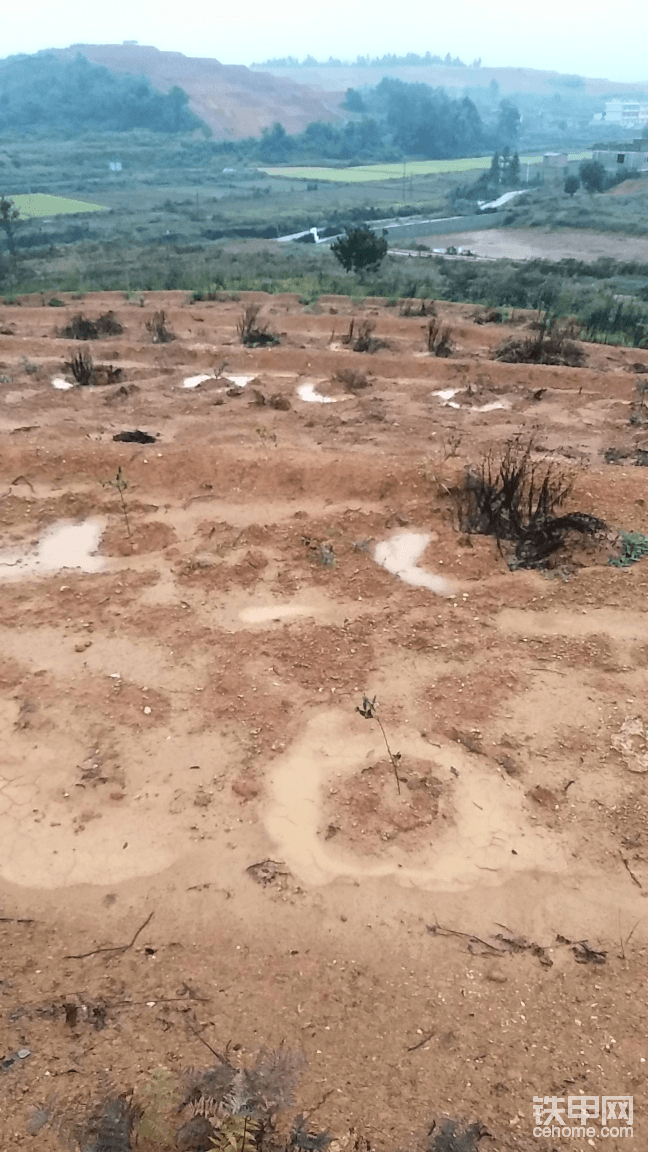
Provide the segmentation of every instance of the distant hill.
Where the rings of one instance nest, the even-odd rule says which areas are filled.
[[[277,77],[268,72],[252,70],[244,66],[224,65],[214,59],[188,57],[180,53],[159,51],[155,47],[131,44],[115,45],[96,45],[76,44],[68,48],[56,50],[56,54],[63,59],[72,59],[79,54],[114,71],[147,77],[155,89],[166,93],[176,86],[181,88],[190,96],[189,108],[212,129],[215,139],[237,139],[260,135],[263,129],[279,121],[289,133],[301,133],[309,123],[317,120],[336,122],[343,119],[337,95],[329,99],[321,92],[313,92],[301,77]]]
[[[411,65],[313,64],[289,66],[276,66],[270,62],[251,66],[256,70],[268,71],[275,77],[307,85],[324,98],[345,92],[349,87],[376,86],[383,76],[410,82],[422,82],[435,87],[442,86],[449,90],[482,87],[487,88],[494,80],[502,96],[509,96],[516,93],[550,96],[556,93],[576,92],[585,96],[602,96],[630,94],[648,90],[648,69],[645,83],[621,83],[614,81],[525,68],[509,68],[462,66],[446,64],[417,64]]]

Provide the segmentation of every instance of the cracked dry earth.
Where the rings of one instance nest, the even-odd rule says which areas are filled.
[[[451,359],[426,354],[424,321],[376,302],[326,298],[308,310],[294,297],[256,297],[280,345],[246,350],[235,333],[243,302],[187,303],[186,294],[147,294],[144,306],[107,293],[50,310],[34,297],[1,309],[0,660],[0,1059],[27,1047],[31,1055],[0,1072],[0,1147],[59,1148],[50,1128],[30,1136],[30,1115],[44,1100],[83,1100],[106,1069],[117,1086],[139,1088],[159,1065],[174,1071],[211,1062],[196,1033],[237,1060],[284,1042],[307,1057],[297,1103],[347,1148],[359,1137],[380,1151],[422,1149],[433,1120],[483,1124],[480,1150],[565,1147],[533,1134],[533,1095],[633,1094],[636,1148],[646,1142],[646,983],[648,838],[645,762],[648,560],[621,571],[592,553],[543,573],[508,570],[491,539],[460,535],[447,489],[466,465],[516,433],[534,436],[538,449],[577,473],[570,505],[626,530],[647,531],[646,473],[629,458],[607,465],[604,450],[635,451],[642,429],[629,423],[646,352],[588,345],[583,369],[493,363],[491,350],[522,327],[473,323],[469,306],[444,306],[455,344]],[[122,367],[118,385],[61,389],[72,344],[55,333],[79,309],[92,318],[112,308],[125,332],[87,345],[96,361]],[[375,563],[374,545],[409,530],[430,537],[419,566],[448,582],[449,596],[407,583]],[[352,352],[341,341],[351,318],[370,318],[387,346],[372,356]],[[379,726],[356,711],[364,693],[377,697],[390,748],[401,753],[399,795]],[[177,339],[153,345],[143,322],[162,307]],[[113,435],[138,428],[153,435],[154,444],[116,443]],[[367,386],[349,392],[335,373],[366,373]],[[121,467],[130,538],[114,483]],[[90,952],[128,943],[153,913],[128,950]]]

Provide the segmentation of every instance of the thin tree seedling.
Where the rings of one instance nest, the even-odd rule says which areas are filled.
[[[112,487],[118,491],[127,532],[129,539],[132,543],[132,537],[126,504],[124,498],[124,492],[128,487],[128,483],[123,474],[121,466],[119,465],[115,478],[111,480],[103,482],[103,487]]]
[[[363,718],[376,720],[380,728],[393,769],[397,785],[398,794],[401,795],[400,782],[398,774],[398,764],[401,758],[401,753],[392,753],[387,738],[386,733],[380,718],[377,713],[377,697],[370,698],[363,694],[362,704],[355,709]]]

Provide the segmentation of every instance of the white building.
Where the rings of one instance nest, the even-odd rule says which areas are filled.
[[[593,160],[602,164],[608,171],[617,173],[624,172],[648,172],[648,153],[644,152],[628,150],[623,152],[596,150],[593,154]]]
[[[617,99],[606,102],[605,112],[595,117],[596,121],[601,121],[605,124],[616,125],[626,129],[643,129],[648,123],[648,103],[644,102]]]

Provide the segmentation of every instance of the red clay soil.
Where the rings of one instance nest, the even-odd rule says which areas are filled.
[[[647,532],[646,471],[630,462],[605,464],[603,451],[641,447],[644,426],[629,422],[648,352],[587,345],[584,368],[498,364],[490,356],[502,338],[524,334],[524,325],[474,324],[468,305],[441,306],[455,343],[452,357],[437,361],[425,351],[425,320],[375,302],[329,297],[306,309],[295,296],[257,297],[280,345],[248,350],[236,338],[242,300],[190,304],[183,293],[159,293],[138,304],[107,293],[49,309],[36,297],[1,309],[0,364],[0,705],[3,739],[0,791],[0,1061],[23,1048],[32,1053],[0,1072],[0,1148],[60,1148],[52,1126],[30,1136],[35,1109],[54,1099],[73,1112],[98,1091],[101,1074],[141,1097],[156,1067],[179,1072],[216,1062],[197,1035],[237,1064],[282,1043],[306,1056],[296,1104],[343,1149],[423,1150],[433,1121],[484,1125],[479,1150],[550,1150],[564,1144],[533,1134],[533,1096],[635,1095],[635,1147],[645,1147],[648,836],[644,737],[625,722],[644,720],[648,648],[648,559],[624,571],[606,564],[610,551],[559,557],[549,572],[510,571],[491,538],[461,534],[449,491],[467,466],[515,434],[533,436],[538,452],[576,475],[570,506],[627,530]],[[86,345],[96,361],[123,368],[121,385],[56,389],[72,346],[55,333],[79,309],[93,319],[112,308],[125,333]],[[70,568],[39,574],[20,567],[50,527],[97,522],[100,570]],[[374,544],[408,530],[429,535],[421,567],[448,580],[449,597],[407,584],[375,563]],[[340,341],[352,317],[372,319],[387,346],[373,356],[354,353]],[[391,753],[399,753],[400,794],[378,724],[356,712],[364,694],[375,696]],[[176,341],[152,345],[144,322],[163,307]],[[335,376],[342,368],[366,373],[368,386],[349,393]],[[155,436],[154,444],[117,443],[114,434],[138,428]],[[306,384],[335,403],[307,402],[297,391]],[[182,381],[201,374],[209,378],[191,390]],[[585,1138],[564,1145],[586,1151]]]

